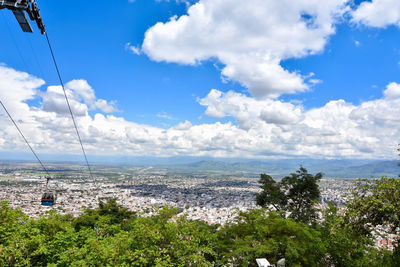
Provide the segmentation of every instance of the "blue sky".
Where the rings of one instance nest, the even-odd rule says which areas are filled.
[[[242,3],[226,0],[175,1],[149,0],[99,2],[80,1],[75,4],[42,1],[37,1],[58,61],[64,81],[80,80],[86,83],[72,83],[69,90],[83,113],[78,117],[90,154],[169,155],[267,157],[272,156],[287,157],[298,156],[332,158],[393,158],[399,138],[399,123],[395,116],[400,83],[400,6],[397,1],[383,0],[349,2],[344,0],[329,0],[326,5],[313,1],[299,1],[285,13],[285,2],[253,0]],[[51,118],[54,123],[65,118],[57,103],[57,91],[51,92],[47,86],[58,86],[58,81],[45,40],[33,24],[34,34],[23,33],[9,10],[0,10],[0,33],[4,41],[0,42],[0,60],[4,69],[13,73],[2,77],[4,86],[0,88],[2,100],[7,103],[11,93],[6,85],[14,83],[12,79],[26,79],[19,86],[36,80],[28,95],[9,102],[22,123],[33,119],[38,125],[25,127],[31,132],[32,141],[42,153],[64,153],[66,150],[54,151],[49,141],[36,139],[37,135],[55,136],[53,127],[40,125],[45,118]],[[8,140],[15,137],[9,128],[3,128],[0,137],[0,151],[24,151],[23,145],[18,143],[9,144]],[[105,123],[96,122],[96,113],[111,119]],[[383,20],[380,12],[398,10]],[[83,92],[93,92],[93,98],[85,97]],[[74,146],[66,153],[79,153]],[[342,130],[336,127],[339,121],[344,121]],[[120,125],[116,125],[115,119],[125,121]],[[108,142],[107,146],[99,149],[99,144]],[[22,78],[21,73],[27,73],[30,77]],[[270,22],[265,18],[274,13]],[[32,114],[41,111],[40,116]]]
[[[379,98],[388,81],[398,81],[400,70],[400,49],[399,45],[400,41],[399,29],[392,26],[380,30],[345,24],[339,24],[336,29],[337,33],[332,36],[323,53],[321,54],[300,59],[290,59],[283,63],[289,70],[300,70],[305,73],[310,72],[316,73],[317,77],[323,81],[307,94],[298,95],[307,99],[305,103],[307,107],[311,107],[320,106],[333,99],[342,99],[357,104],[363,101]]]

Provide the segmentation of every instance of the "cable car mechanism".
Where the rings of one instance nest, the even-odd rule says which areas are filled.
[[[24,12],[25,10],[28,15],[31,21],[35,21],[42,34],[45,34],[45,27],[41,18],[39,10],[35,1],[33,0],[0,0],[0,9],[8,9],[12,11],[23,31],[32,33],[33,30]]]

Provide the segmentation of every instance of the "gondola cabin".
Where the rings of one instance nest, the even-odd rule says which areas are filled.
[[[54,192],[44,192],[41,199],[41,204],[44,206],[52,206],[56,203],[57,197],[56,193]]]

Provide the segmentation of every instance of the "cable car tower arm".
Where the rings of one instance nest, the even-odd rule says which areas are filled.
[[[35,0],[0,0],[0,9],[8,9],[12,11],[23,31],[32,33],[33,30],[29,22],[25,13],[26,12],[31,20],[36,22],[37,26],[40,30],[41,34],[45,34],[46,30],[41,17],[39,9],[36,4]]]

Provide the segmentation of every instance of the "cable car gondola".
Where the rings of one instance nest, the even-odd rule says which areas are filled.
[[[44,192],[41,199],[41,205],[46,206],[52,206],[56,203],[57,197],[56,193],[54,192]]]
[[[41,200],[41,205],[46,206],[52,206],[56,203],[57,197],[57,195],[55,191],[49,191],[48,188],[48,183],[50,179],[50,176],[46,176],[46,190],[43,194]]]

